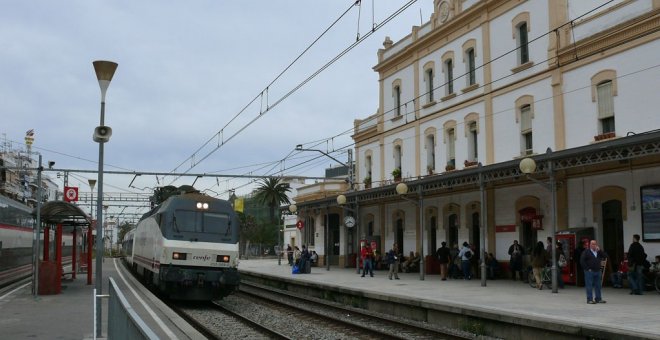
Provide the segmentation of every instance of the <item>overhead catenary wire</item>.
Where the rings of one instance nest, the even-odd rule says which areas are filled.
[[[262,112],[244,125],[239,130],[220,142],[200,159],[195,160],[195,155],[221,133],[217,133],[194,153],[173,170],[171,172],[177,171],[180,166],[188,161],[192,161],[190,167],[182,173],[186,173],[205,160],[223,146],[234,138],[275,107],[285,100],[334,63],[370,36],[377,30],[384,26],[418,0],[410,0],[388,17],[381,23],[376,25],[375,29],[367,33],[355,42],[350,45],[307,78],[300,83],[268,107],[266,111]],[[258,98],[257,95],[248,106]],[[179,178],[175,177],[172,182]],[[248,107],[246,106],[242,111]]]

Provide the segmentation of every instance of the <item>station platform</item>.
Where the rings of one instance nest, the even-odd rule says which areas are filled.
[[[400,280],[389,280],[387,271],[374,271],[374,277],[361,277],[354,268],[343,268],[331,267],[329,271],[324,267],[313,267],[310,274],[293,274],[285,259],[279,266],[276,259],[263,260],[242,260],[239,267],[242,273],[253,273],[337,288],[357,290],[380,296],[387,300],[395,298],[419,302],[453,307],[456,311],[469,310],[471,315],[504,315],[540,323],[549,323],[548,327],[563,327],[586,326],[603,330],[618,339],[617,333],[625,338],[660,339],[660,294],[654,291],[641,296],[629,295],[629,290],[604,287],[602,294],[606,304],[587,304],[586,295],[584,287],[567,286],[555,294],[549,289],[538,290],[520,281],[513,281],[509,279],[489,280],[486,287],[482,287],[479,279],[441,281],[439,275],[426,275],[424,280],[420,280],[420,273],[399,273]]]
[[[94,339],[94,330],[93,292],[95,285],[87,285],[86,274],[78,274],[76,280],[62,280],[62,294],[52,295],[40,295],[35,298],[31,292],[31,284],[27,283],[9,291],[0,294],[0,311],[4,317],[0,321],[1,339]],[[132,307],[142,319],[160,339],[204,339],[205,337],[172,311],[127,273],[119,259],[105,258],[103,265],[103,294],[108,294],[109,277],[112,277]],[[102,322],[103,336],[96,339],[101,339],[107,336],[108,314],[107,299],[102,299]]]

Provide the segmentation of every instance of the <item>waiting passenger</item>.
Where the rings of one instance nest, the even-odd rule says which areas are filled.
[[[419,265],[421,258],[419,252],[415,252],[409,259],[409,261],[407,261],[407,265],[405,264],[404,263],[403,270],[404,272],[408,272],[413,271],[419,269]]]
[[[620,263],[617,269],[617,271],[611,274],[611,281],[613,288],[623,288],[623,280],[627,278],[628,272],[629,270],[627,256],[625,252],[624,254],[624,258]]]
[[[318,253],[317,255],[316,251],[312,251],[311,258],[310,256],[311,265],[313,266],[317,266],[318,264]]]
[[[412,251],[410,251],[409,255],[401,265],[401,269],[404,273],[405,272],[407,271],[407,267],[410,266],[411,263],[414,258],[414,252]]]
[[[471,280],[472,278],[470,265],[470,261],[473,255],[472,251],[468,242],[464,242],[463,247],[459,252],[458,256],[461,260],[461,265],[463,273],[463,280]]]
[[[497,276],[499,272],[500,268],[499,267],[499,263],[496,259],[492,253],[489,253],[486,259],[487,273],[487,278],[491,280],[494,280]]]

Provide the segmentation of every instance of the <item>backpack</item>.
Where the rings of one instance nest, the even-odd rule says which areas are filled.
[[[473,254],[472,253],[469,249],[468,252],[467,250],[464,254],[464,257],[468,259],[471,259]]]

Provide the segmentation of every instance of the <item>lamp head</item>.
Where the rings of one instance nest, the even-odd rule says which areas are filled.
[[[401,182],[402,183],[397,184],[396,188],[396,192],[400,195],[404,195],[408,193],[408,187],[405,183]]]
[[[96,179],[88,179],[88,182],[91,188],[91,190],[93,190],[97,181]]]
[[[48,164],[49,169],[52,169],[54,167],[55,163],[55,161],[49,161]]]
[[[105,61],[99,60],[93,62],[94,69],[101,89],[102,95],[102,102],[105,102],[105,94],[110,83],[117,68],[118,64],[110,61]]]
[[[337,203],[341,206],[345,205],[347,200],[345,195],[341,194],[342,195],[338,195],[336,199]]]
[[[526,174],[530,174],[534,172],[536,169],[536,165],[535,161],[531,158],[527,157],[527,158],[522,159],[519,164],[519,167],[522,173]]]
[[[291,204],[289,207],[289,211],[292,213],[296,213],[297,209],[297,206],[295,204]]]

